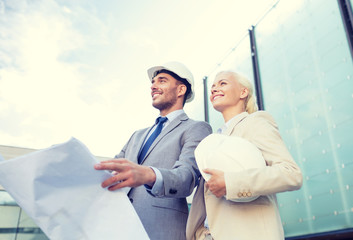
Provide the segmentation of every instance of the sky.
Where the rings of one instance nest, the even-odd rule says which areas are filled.
[[[151,126],[159,112],[151,106],[150,83],[147,73],[147,68],[170,61],[179,61],[185,64],[194,75],[196,96],[194,101],[186,104],[185,110],[189,117],[203,121],[202,90],[202,79],[210,74],[229,51],[276,1],[270,0],[147,0],[107,0],[103,1],[91,0],[0,0],[0,145],[39,149],[65,142],[74,137],[82,141],[95,156],[112,157],[118,153],[135,130]]]

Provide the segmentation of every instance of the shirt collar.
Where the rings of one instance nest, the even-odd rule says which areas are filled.
[[[243,118],[245,117],[243,116],[248,114],[247,112],[243,112],[241,113],[240,113],[235,116],[229,120],[220,128],[222,134],[223,133],[230,127],[230,125],[234,122],[238,122]]]
[[[171,122],[175,119],[180,115],[184,113],[184,110],[182,109],[178,109],[180,110],[176,110],[166,115],[167,119],[168,117],[168,122]]]

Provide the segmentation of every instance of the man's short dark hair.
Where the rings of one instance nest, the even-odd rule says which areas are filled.
[[[153,77],[154,77],[161,73],[165,73],[170,75],[178,81],[185,85],[187,88],[186,92],[184,96],[183,105],[184,105],[186,101],[188,96],[191,92],[191,86],[189,82],[184,78],[182,78],[173,72],[165,69],[162,69],[155,72]]]

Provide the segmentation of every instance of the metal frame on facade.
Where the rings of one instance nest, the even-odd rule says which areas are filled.
[[[204,97],[204,121],[208,123],[209,123],[209,118],[208,101],[208,95],[207,82],[208,78],[206,75],[203,79],[203,83]]]
[[[337,0],[338,4],[341,14],[342,19],[346,34],[348,43],[349,44],[350,52],[353,59],[353,17],[352,6],[350,0]]]
[[[260,110],[264,110],[264,102],[262,90],[260,72],[258,58],[256,43],[255,32],[255,28],[253,25],[250,30],[249,28],[249,33],[250,45],[252,62],[254,79],[256,95],[257,97],[257,102],[259,109]]]

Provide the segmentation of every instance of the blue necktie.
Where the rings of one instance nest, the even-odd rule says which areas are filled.
[[[138,163],[141,164],[148,150],[156,138],[157,138],[161,131],[163,127],[163,123],[167,121],[168,120],[167,117],[161,117],[157,118],[157,120],[158,123],[156,128],[154,131],[150,136],[143,147],[138,157]]]

